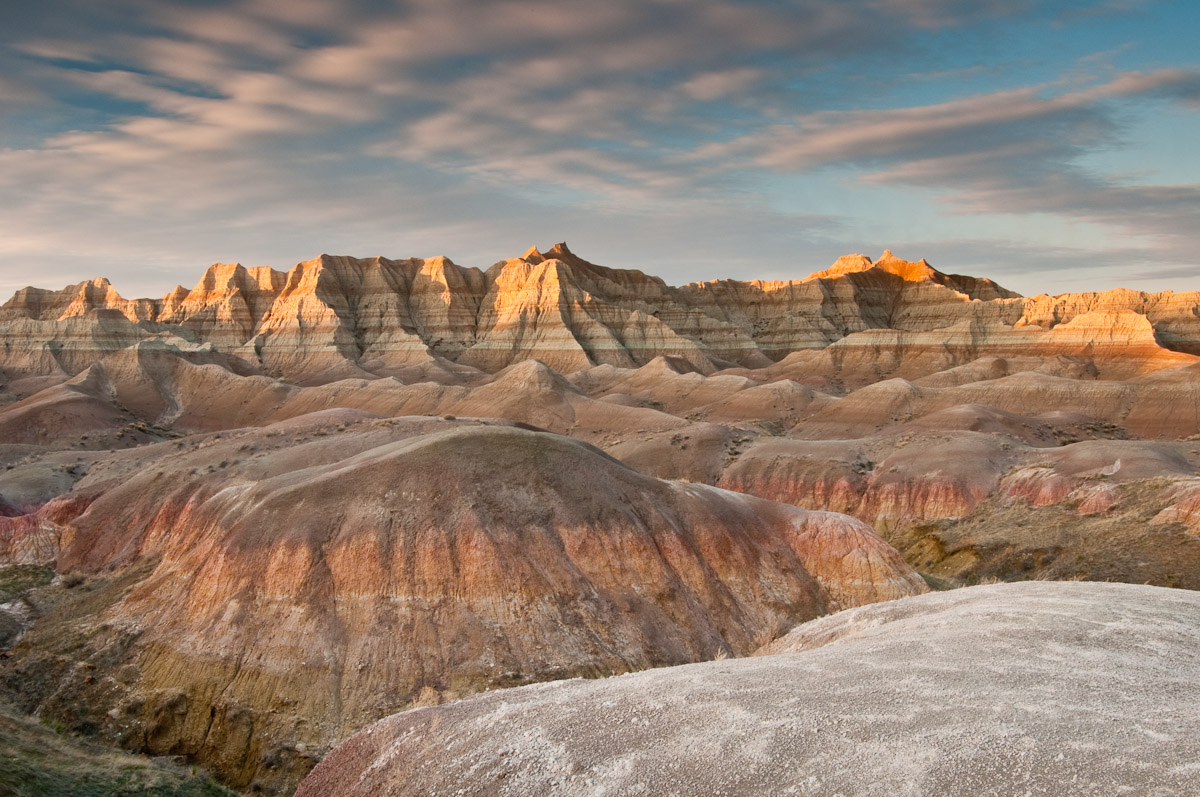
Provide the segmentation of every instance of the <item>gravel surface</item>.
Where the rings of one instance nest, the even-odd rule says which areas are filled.
[[[799,651],[653,670],[604,680],[572,680],[493,692],[459,702],[397,714],[372,725],[333,751],[302,784],[297,795],[473,794],[660,795],[812,794],[817,795],[1180,795],[1200,793],[1200,593],[1126,584],[1074,583],[1020,583],[977,587],[861,607],[807,623],[777,642],[774,649]]]

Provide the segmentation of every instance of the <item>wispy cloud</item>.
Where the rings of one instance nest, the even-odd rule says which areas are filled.
[[[1195,246],[1196,219],[1200,217],[1200,185],[1143,185],[1127,183],[1120,175],[1095,174],[1078,163],[1084,154],[1120,144],[1122,125],[1113,100],[1151,99],[1193,103],[1200,72],[1175,68],[1146,72],[1129,72],[1087,86],[1034,86],[977,95],[942,103],[893,109],[817,112],[728,141],[705,144],[687,155],[688,159],[722,163],[727,168],[755,167],[805,172],[840,166],[854,168],[864,183],[916,186],[938,191],[948,213],[1054,214],[1157,239],[1161,255],[1184,256]]]
[[[425,241],[417,231],[438,231],[475,242],[553,223],[587,235],[602,220],[636,231],[628,251],[690,252],[678,257],[700,272],[743,257],[768,232],[807,252],[854,241],[872,222],[850,206],[873,190],[910,190],[948,228],[963,214],[1049,215],[1124,231],[1144,239],[1133,250],[1179,258],[1196,239],[1197,186],[1147,184],[1082,166],[1087,154],[1127,145],[1125,118],[1131,103],[1165,103],[1200,110],[1200,70],[1185,58],[1122,71],[1108,62],[1131,57],[1123,40],[1096,42],[1106,61],[1067,59],[1038,79],[1017,80],[1013,65],[954,51],[957,35],[1010,24],[1073,25],[1061,12],[1010,0],[851,0],[789,4],[752,0],[611,0],[605,3],[543,0],[179,0],[51,0],[43,12],[28,12],[0,32],[0,104],[36,110],[0,118],[0,254],[30,258],[42,245],[55,263],[93,248],[165,263],[174,241],[204,262],[204,236],[219,243],[222,258],[270,250],[272,240],[325,249],[321,241]],[[976,92],[938,96],[939,85],[970,78],[984,81]],[[848,174],[849,193],[839,198],[827,173]],[[1140,8],[1123,4],[1104,13],[1137,14]],[[930,44],[950,49],[928,60]]]

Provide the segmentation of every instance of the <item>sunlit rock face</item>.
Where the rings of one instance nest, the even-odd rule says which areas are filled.
[[[57,291],[29,288],[18,292],[0,311],[0,322],[11,341],[0,363],[9,377],[74,375],[106,354],[152,335],[170,334],[234,354],[266,374],[304,385],[375,376],[447,379],[494,372],[526,359],[537,359],[563,374],[601,365],[634,369],[660,356],[677,357],[704,374],[730,367],[765,369],[795,353],[831,349],[811,369],[841,389],[861,386],[883,375],[921,377],[984,357],[1094,357],[1102,371],[1120,377],[1185,363],[1184,355],[1200,353],[1199,295],[1126,291],[1023,298],[985,279],[941,273],[924,261],[908,262],[887,252],[877,260],[853,254],[802,280],[768,282],[723,280],[673,287],[639,270],[605,268],[581,259],[560,242],[544,253],[535,248],[484,270],[462,267],[444,258],[396,260],[323,255],[284,272],[225,263],[211,266],[191,290],[178,287],[161,299],[125,300],[101,278]]]
[[[235,786],[285,790],[334,742],[391,711],[497,687],[572,676],[598,676],[751,652],[789,626],[836,609],[925,592],[925,583],[868,525],[843,515],[809,511],[703,485],[666,482],[644,476],[582,442],[497,422],[379,418],[363,412],[335,411],[217,437],[191,438],[97,461],[75,489],[88,500],[47,505],[36,523],[2,519],[0,549],[14,561],[55,561],[58,569],[124,585],[93,618],[57,618],[30,632],[15,664],[18,674],[39,670],[44,711],[82,714],[106,735],[155,754],[193,755]],[[107,662],[96,679],[78,680],[71,659]],[[69,635],[83,647],[63,650],[53,641]]]

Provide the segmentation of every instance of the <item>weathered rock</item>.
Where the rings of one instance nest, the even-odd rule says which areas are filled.
[[[441,258],[397,260],[323,255],[282,272],[233,264],[212,265],[191,291],[179,287],[160,300],[125,300],[103,279],[53,291],[30,288],[18,292],[0,311],[0,323],[14,340],[0,363],[12,375],[73,375],[107,353],[163,329],[237,355],[266,373],[306,385],[376,375],[455,381],[498,370],[526,359],[537,359],[565,374],[604,364],[634,369],[663,356],[678,358],[703,373],[730,366],[760,371],[765,379],[799,375],[845,391],[888,377],[922,378],[984,358],[1016,358],[1024,369],[1091,368],[1090,375],[1118,379],[1192,362],[1200,349],[1197,295],[1124,291],[1025,299],[984,279],[943,274],[924,261],[907,262],[887,252],[877,261],[850,255],[803,280],[771,282],[727,280],[673,287],[638,270],[592,265],[559,243],[544,254],[534,248],[482,272]],[[825,350],[820,357],[772,366],[797,352]]]
[[[572,681],[526,687],[398,714],[360,731],[327,756],[298,789],[297,797],[457,794],[464,789],[487,794],[635,794],[649,789],[662,794],[1041,794],[1111,792],[1181,795],[1193,793],[1200,746],[1200,694],[1192,686],[1200,674],[1200,633],[1194,620],[1200,604],[1197,593],[1142,586],[1080,583],[1029,583],[970,588],[863,607],[804,624],[761,652],[779,654],[669,668],[598,681]]]
[[[237,787],[287,788],[295,767],[271,764],[288,750],[319,751],[370,721],[402,707],[495,687],[577,675],[595,676],[750,652],[790,625],[837,608],[922,592],[924,582],[866,525],[845,516],[812,512],[710,487],[664,482],[643,476],[583,443],[553,435],[475,421],[374,418],[368,414],[338,412],[224,436],[165,443],[96,461],[76,489],[97,496],[57,529],[57,568],[87,574],[134,573],[125,593],[84,631],[86,655],[137,674],[126,684],[81,685],[67,668],[42,710],[49,715],[73,705],[95,706],[89,720],[128,745],[158,754],[192,755]]]

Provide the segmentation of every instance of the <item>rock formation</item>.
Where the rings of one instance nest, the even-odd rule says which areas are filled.
[[[660,356],[677,357],[706,374],[722,367],[765,368],[793,354],[845,342],[844,349],[832,348],[822,369],[838,384],[857,386],[888,373],[926,375],[985,356],[1023,355],[1043,358],[1094,354],[1137,362],[1142,371],[1195,361],[1184,355],[1199,352],[1198,295],[1123,291],[1025,299],[985,279],[944,274],[923,261],[907,262],[887,252],[877,261],[855,254],[802,280],[774,282],[724,280],[673,287],[640,271],[607,268],[584,261],[560,242],[544,254],[535,248],[481,272],[442,258],[396,260],[322,255],[283,272],[228,263],[211,266],[191,291],[179,287],[159,300],[121,298],[106,280],[95,280],[57,291],[29,288],[18,292],[0,311],[0,323],[9,341],[0,363],[7,377],[73,375],[107,353],[163,331],[234,354],[266,374],[304,385],[365,376],[468,378],[479,371],[494,372],[525,359],[538,359],[563,374],[606,364],[625,368],[641,366]],[[859,375],[864,355],[875,363]]]
[[[926,584],[867,525],[844,516],[808,511],[706,486],[664,482],[643,476],[582,442],[493,422],[387,418],[339,410],[230,434],[167,442],[94,461],[74,492],[89,499],[43,512],[37,537],[11,520],[7,548],[19,561],[54,561],[58,570],[123,583],[94,618],[46,620],[28,632],[12,653],[15,678],[36,678],[45,688],[24,690],[25,704],[154,754],[194,756],[234,787],[285,788],[329,745],[372,720],[406,706],[441,700],[489,688],[578,675],[594,676],[749,653],[791,624],[843,607],[923,592]],[[76,678],[78,667],[102,659],[107,665],[93,680]]]
[[[596,266],[559,244],[476,270],[441,259],[319,257],[284,272],[222,263],[159,300],[125,300],[103,279],[56,291],[24,289],[0,309],[0,562],[55,579],[0,606],[0,685],[23,709],[143,751],[201,759],[234,786],[286,792],[334,741],[387,713],[491,688],[573,675],[602,675],[750,652],[795,623],[836,609],[984,579],[1081,578],[1200,588],[1200,295],[1125,291],[1024,299],[984,279],[942,273],[925,262],[851,255],[805,279],[775,282],[721,280],[674,287],[641,271]]]
[[[1196,593],[1133,585],[1032,583],[978,587],[868,606],[804,624],[760,652],[776,655],[655,670],[619,678],[531,686],[391,716],[356,734],[327,756],[299,788],[297,797],[455,794],[465,784],[486,794],[713,794],[1108,793],[1191,794],[1195,784],[1194,762],[1200,754],[1200,694],[1191,686],[1200,675],[1200,634],[1194,621],[1200,602]]]

